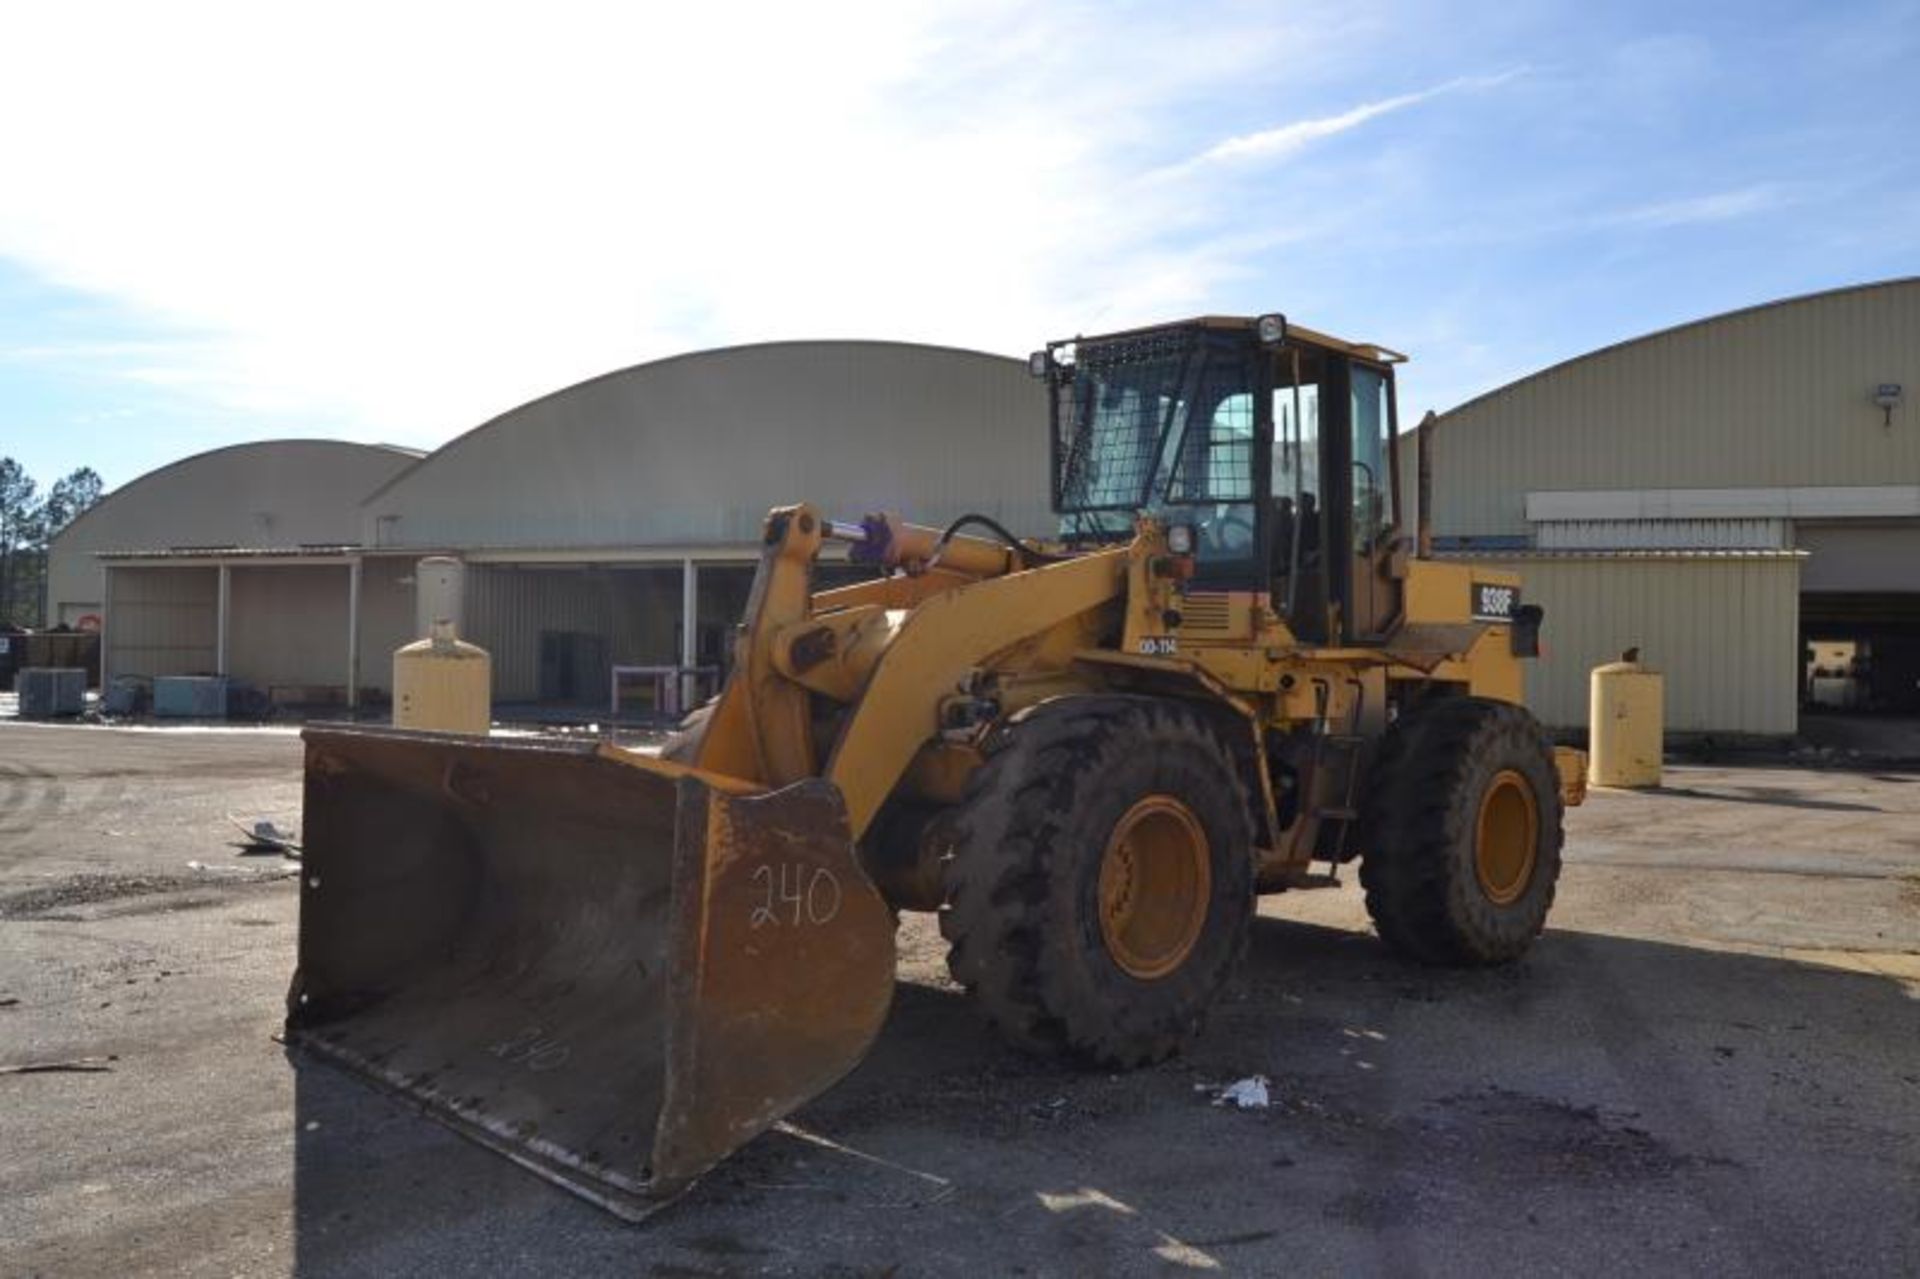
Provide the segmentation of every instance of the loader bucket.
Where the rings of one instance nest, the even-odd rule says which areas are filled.
[[[289,996],[288,1042],[423,1106],[429,1115],[625,1218],[642,1219],[739,1146],[838,1081],[866,1054],[886,1014],[894,984],[893,917],[857,862],[838,788],[817,779],[761,795],[729,780],[596,744],[339,727],[308,728],[298,966]]]

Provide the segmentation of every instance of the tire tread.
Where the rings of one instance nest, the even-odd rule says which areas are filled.
[[[1101,1066],[1133,1067],[1170,1056],[1199,1029],[1200,1013],[1182,1008],[1177,1015],[1147,1015],[1137,1006],[1092,1007],[1062,948],[1086,942],[1072,937],[1075,921],[1054,919],[1050,872],[1058,871],[1052,851],[1072,837],[1075,820],[1098,793],[1105,772],[1120,755],[1134,752],[1191,750],[1213,756],[1243,815],[1250,809],[1228,750],[1202,715],[1178,702],[1148,697],[1100,695],[1059,698],[1030,709],[996,732],[960,803],[944,819],[946,905],[939,916],[952,976],[975,995],[990,1021],[1013,1042],[1036,1052],[1061,1052]],[[1222,958],[1220,980],[1238,963],[1246,943],[1245,922],[1236,928]],[[1247,857],[1245,892],[1251,914],[1251,857]],[[1250,823],[1238,832],[1250,841]]]

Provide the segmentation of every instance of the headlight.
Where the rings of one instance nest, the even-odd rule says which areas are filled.
[[[1167,544],[1170,551],[1178,555],[1189,555],[1193,553],[1195,539],[1193,526],[1186,524],[1177,524],[1169,527],[1167,534]]]
[[[1256,319],[1256,332],[1258,339],[1263,345],[1276,346],[1283,344],[1287,337],[1287,323],[1285,317],[1279,314],[1265,314]]]
[[[1043,350],[1031,352],[1029,357],[1028,366],[1030,374],[1037,378],[1044,378],[1048,375],[1051,361],[1048,351]]]

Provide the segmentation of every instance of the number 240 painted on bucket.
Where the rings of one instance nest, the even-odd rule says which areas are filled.
[[[828,869],[800,862],[757,865],[750,878],[760,891],[760,900],[753,905],[750,917],[750,927],[781,926],[826,925],[836,917],[842,905],[843,893],[837,877]]]

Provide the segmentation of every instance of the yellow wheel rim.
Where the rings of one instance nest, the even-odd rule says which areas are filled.
[[[1156,795],[1139,801],[1117,822],[1103,855],[1099,877],[1099,917],[1103,943],[1117,966],[1136,979],[1153,981],[1177,969],[1191,953],[1205,928],[1211,891],[1210,848],[1204,829],[1188,807],[1171,797]]]
[[[1538,805],[1531,786],[1520,772],[1510,769],[1497,773],[1482,796],[1476,827],[1475,861],[1476,877],[1485,896],[1497,905],[1508,905],[1521,898],[1530,884],[1535,864],[1539,826]]]

